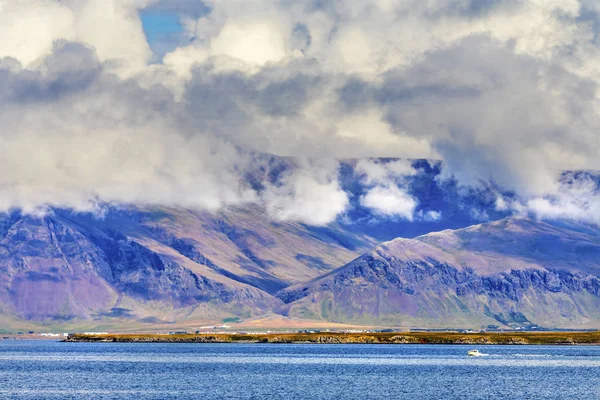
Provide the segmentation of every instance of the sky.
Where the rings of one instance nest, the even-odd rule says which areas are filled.
[[[348,195],[340,188],[339,159],[379,157],[426,158],[443,160],[443,179],[453,178],[466,187],[491,182],[517,195],[509,200],[498,193],[497,208],[544,217],[582,219],[600,222],[600,202],[594,182],[583,180],[567,186],[558,179],[562,170],[600,170],[598,91],[600,76],[600,4],[591,0],[253,0],[0,0],[0,212],[18,208],[34,213],[53,207],[68,207],[84,211],[95,210],[103,204],[163,204],[216,210],[236,204],[261,203],[273,218],[322,225],[333,221],[348,208]],[[386,166],[367,160],[362,167],[371,189],[360,204],[410,220],[416,202],[395,182],[414,173],[405,164]],[[256,162],[256,153],[297,157],[297,167],[258,193],[243,178]]]
[[[153,62],[158,63],[162,62],[162,57],[169,52],[184,44],[183,42],[185,30],[181,24],[179,14],[172,12],[167,12],[149,9],[140,11],[140,18],[142,23],[142,27],[152,52]]]

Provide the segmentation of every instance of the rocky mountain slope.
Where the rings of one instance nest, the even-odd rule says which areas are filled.
[[[509,218],[458,230],[434,233],[411,239],[398,239],[384,243],[344,266],[305,284],[295,285],[280,292],[277,296],[288,305],[281,310],[289,315],[307,318],[321,318],[336,321],[428,327],[529,327],[533,326],[581,328],[600,327],[600,232],[596,229],[581,225],[562,223],[551,224],[527,219]]]
[[[218,214],[170,208],[131,209],[111,211],[102,218],[58,210],[44,217],[25,216],[15,213],[0,217],[0,313],[20,319],[47,323],[60,322],[125,320],[143,322],[194,320],[220,320],[227,317],[247,317],[267,313],[282,302],[271,294],[291,284],[316,277],[353,258],[373,244],[371,239],[332,228],[331,232],[316,233],[297,223],[274,223],[252,208],[232,210]]]

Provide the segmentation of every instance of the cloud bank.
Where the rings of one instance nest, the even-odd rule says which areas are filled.
[[[499,197],[499,206],[546,217],[585,218],[600,222],[600,202],[595,184],[564,184],[562,170],[600,170],[600,124],[598,108],[600,5],[590,0],[449,0],[297,1],[61,0],[0,0],[0,211],[18,207],[33,212],[52,205],[90,211],[103,203],[170,204],[211,209],[251,202],[261,202],[273,218],[321,225],[332,221],[346,210],[349,196],[339,188],[337,159],[374,157],[437,158],[444,161],[444,177],[454,177],[464,186],[490,181],[516,194],[517,201],[509,203]],[[359,201],[379,214],[412,220],[418,201],[409,196],[398,179],[410,170],[386,171],[382,164],[361,164],[369,191]],[[159,63],[147,40],[139,14],[147,11],[176,13],[183,27]],[[257,152],[299,157],[299,168],[259,191],[243,178],[255,168]]]

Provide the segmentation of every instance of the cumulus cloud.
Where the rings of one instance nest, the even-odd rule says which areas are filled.
[[[442,217],[442,213],[439,211],[428,211],[423,214],[423,218],[426,222],[427,221],[431,222],[440,220]]]
[[[369,190],[367,194],[361,197],[360,202],[362,206],[372,209],[378,214],[391,217],[395,216],[403,218],[408,220],[412,220],[414,211],[417,205],[417,201],[411,196],[396,186],[377,186]]]
[[[492,181],[504,188],[515,191],[524,196],[539,196],[556,193],[560,189],[558,180],[561,170],[571,168],[597,168],[595,127],[598,123],[596,112],[596,85],[594,81],[578,77],[563,68],[543,62],[530,56],[520,55],[485,36],[473,36],[446,49],[433,53],[408,70],[387,72],[382,83],[374,85],[364,81],[360,84],[363,102],[374,102],[385,109],[388,121],[397,128],[429,139],[431,146],[444,161],[446,175],[454,175],[462,184],[471,185]],[[355,107],[354,100],[346,105],[351,109]]]
[[[478,185],[485,180],[515,193],[519,205],[541,217],[578,217],[588,212],[600,216],[593,190],[561,183],[562,169],[600,169],[598,105],[600,8],[591,0],[412,0],[334,1],[208,0],[200,3],[175,0],[0,0],[0,209],[19,207],[34,210],[45,204],[90,209],[103,202],[165,203],[214,209],[231,204],[261,202],[274,218],[320,224],[331,222],[347,208],[348,196],[339,188],[337,159],[373,157],[442,158],[445,177],[455,177],[462,185]],[[402,178],[414,173],[406,164],[363,161],[356,166],[369,190],[360,200],[363,205],[387,216],[436,220],[440,215],[415,215],[417,200],[408,195]],[[179,12],[182,28],[181,36],[159,64],[155,62],[140,21],[140,10]],[[314,160],[300,162],[296,170],[258,191],[243,178],[253,167],[252,153],[271,153]],[[498,208],[513,209],[517,206],[499,201]]]
[[[101,61],[109,61],[113,64],[114,70],[126,75],[145,67],[151,55],[137,11],[149,4],[150,0],[34,0],[0,0],[0,57],[13,57],[27,67],[34,67],[36,62],[50,54],[55,41],[60,40],[76,41],[93,47]]]
[[[562,175],[559,184],[559,189],[556,193],[547,195],[527,198],[515,198],[507,199],[501,196],[496,200],[496,209],[501,210],[510,210],[521,215],[531,215],[539,219],[572,219],[580,222],[600,224],[600,187],[597,176],[586,172],[577,173],[567,172]]]
[[[379,160],[361,160],[356,164],[355,172],[361,180],[369,189],[359,200],[361,205],[372,210],[377,214],[389,217],[397,217],[412,221],[415,210],[418,204],[417,200],[407,192],[406,188],[407,182],[407,178],[417,173],[408,160],[383,161]]]
[[[345,210],[349,202],[347,194],[342,190],[338,182],[338,173],[339,165],[335,162],[320,160],[315,161],[301,160],[300,165],[287,173],[276,185],[269,185],[263,194],[263,199],[266,205],[267,211],[277,219],[287,221],[298,221],[313,225],[325,225],[332,221]]]
[[[12,57],[27,65],[46,55],[50,54],[54,40],[59,39],[71,40],[75,38],[73,26],[76,19],[71,10],[60,3],[53,1],[21,0],[2,0],[0,4],[0,50],[0,57]]]
[[[417,172],[413,167],[409,160],[395,160],[386,162],[386,161],[364,159],[358,161],[355,168],[355,173],[359,175],[364,183],[368,185],[382,185],[399,184],[404,183],[405,178],[416,174]]]
[[[0,69],[0,84],[4,89],[0,97],[0,125],[4,128],[0,140],[0,165],[4,172],[0,177],[0,208],[4,210],[15,207],[33,210],[46,204],[92,210],[99,202],[160,203],[217,208],[224,204],[234,204],[253,199],[253,194],[239,178],[236,169],[243,169],[248,160],[236,147],[208,134],[191,135],[179,126],[178,113],[170,92],[159,86],[146,89],[132,82],[124,83],[117,76],[104,72],[92,50],[77,44],[62,43],[55,48],[52,56],[44,60],[43,72],[33,72],[13,65],[11,69]],[[74,61],[79,69],[72,69]]]

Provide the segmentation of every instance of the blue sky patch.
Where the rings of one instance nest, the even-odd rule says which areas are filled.
[[[149,44],[157,58],[161,58],[166,53],[176,48],[181,42],[184,30],[180,22],[180,16],[175,13],[154,11],[152,10],[145,10],[140,13],[143,28]]]

